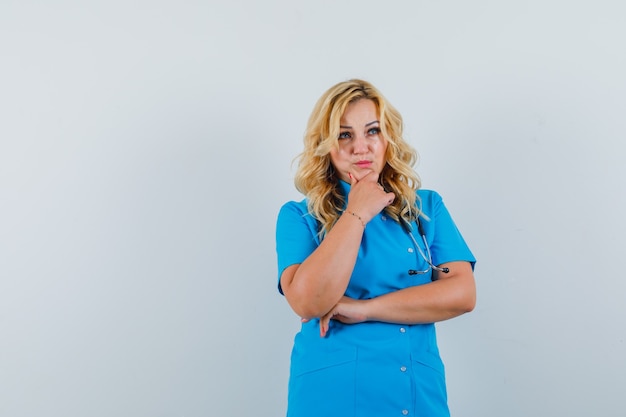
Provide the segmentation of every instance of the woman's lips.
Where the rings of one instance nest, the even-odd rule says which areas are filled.
[[[354,164],[360,168],[369,168],[372,164],[372,162],[370,161],[359,161]]]

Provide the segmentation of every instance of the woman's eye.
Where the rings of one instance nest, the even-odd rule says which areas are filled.
[[[351,136],[350,132],[341,132],[339,135],[339,139],[350,139],[351,137]]]
[[[368,134],[371,135],[378,135],[381,131],[379,127],[375,127],[368,130]]]

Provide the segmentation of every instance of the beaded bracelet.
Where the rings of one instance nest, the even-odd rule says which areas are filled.
[[[347,213],[348,213],[357,218],[358,218],[364,228],[366,227],[365,223],[361,217],[357,214],[351,211],[347,211]]]

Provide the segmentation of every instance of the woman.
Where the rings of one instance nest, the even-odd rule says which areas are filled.
[[[371,417],[414,415],[425,416],[448,416],[444,369],[437,347],[434,323],[471,311],[475,306],[474,259],[437,192],[418,189],[421,183],[413,170],[417,155],[402,137],[402,117],[373,85],[361,80],[351,80],[334,85],[318,101],[309,120],[295,181],[296,188],[307,197],[302,202],[288,202],[280,210],[276,231],[279,274],[279,290],[302,321],[302,327],[295,339],[291,360],[287,416],[292,417],[312,416]]]

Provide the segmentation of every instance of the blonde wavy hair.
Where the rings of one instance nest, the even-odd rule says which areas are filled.
[[[387,192],[393,192],[396,196],[395,201],[384,210],[389,217],[399,222],[401,218],[409,222],[414,221],[420,213],[416,191],[422,185],[413,167],[417,161],[417,153],[403,138],[403,122],[400,114],[371,83],[356,78],[335,85],[326,91],[317,102],[308,121],[304,137],[304,151],[297,157],[298,165],[295,177],[295,185],[298,191],[307,196],[308,210],[320,223],[319,235],[321,239],[331,229],[340,216],[347,202],[341,192],[338,175],[331,162],[330,153],[331,149],[338,148],[338,139],[340,132],[340,120],[348,105],[362,99],[372,100],[376,105],[381,126],[381,134],[388,144],[385,157],[386,162],[378,180]]]

